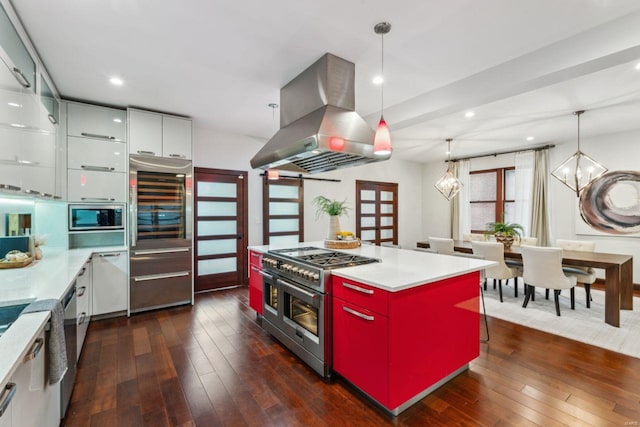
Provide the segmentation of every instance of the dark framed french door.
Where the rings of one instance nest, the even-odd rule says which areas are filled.
[[[195,292],[202,292],[247,283],[247,234],[248,228],[247,171],[241,171],[199,168],[194,168],[194,252]]]
[[[356,234],[364,241],[368,241],[374,244],[379,245],[384,242],[398,244],[398,183],[391,183],[356,180]]]

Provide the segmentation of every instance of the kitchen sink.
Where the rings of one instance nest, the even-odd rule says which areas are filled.
[[[16,319],[19,317],[22,312],[34,299],[32,300],[23,300],[19,303],[0,306],[0,336],[2,336]]]

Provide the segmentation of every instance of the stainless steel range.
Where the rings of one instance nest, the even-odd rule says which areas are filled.
[[[361,256],[314,247],[305,247],[270,251],[263,255],[263,291],[264,298],[263,327],[323,377],[331,377],[331,300],[329,296],[331,292],[330,270],[375,262],[380,260]]]

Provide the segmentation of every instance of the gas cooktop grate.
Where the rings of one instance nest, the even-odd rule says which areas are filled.
[[[376,259],[319,248],[309,247],[298,248],[275,250],[273,252],[285,257],[325,269],[353,266],[371,263],[380,261]]]

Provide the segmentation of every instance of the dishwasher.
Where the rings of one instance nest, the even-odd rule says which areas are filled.
[[[73,389],[77,372],[77,307],[76,284],[74,284],[63,299],[62,303],[64,311],[64,326],[65,344],[67,356],[67,364],[68,368],[61,381],[61,403],[61,418],[65,417],[67,409]]]

